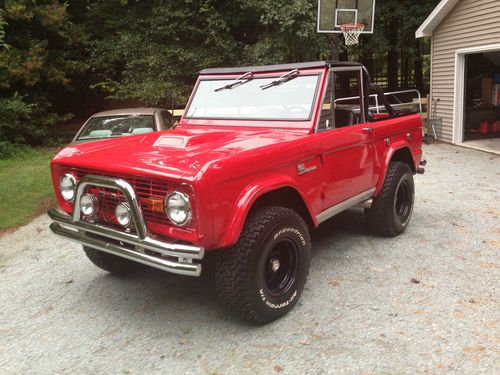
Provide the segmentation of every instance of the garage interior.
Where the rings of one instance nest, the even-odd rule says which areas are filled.
[[[465,78],[464,135],[463,139],[468,145],[500,151],[500,51],[470,54],[465,56]]]

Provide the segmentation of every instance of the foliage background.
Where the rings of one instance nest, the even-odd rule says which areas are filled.
[[[331,58],[331,36],[316,33],[317,1],[299,0],[85,0],[59,1],[55,0],[0,0],[0,156],[8,154],[13,144],[46,145],[57,141],[59,132],[54,126],[75,116],[79,119],[111,105],[158,105],[170,108],[184,105],[199,70],[206,67],[307,61]],[[439,0],[377,0],[375,33],[371,36],[362,36],[360,46],[353,49],[341,48],[340,60],[357,60],[364,63],[376,78],[389,88],[416,86],[425,91],[425,46],[413,37],[415,31]]]

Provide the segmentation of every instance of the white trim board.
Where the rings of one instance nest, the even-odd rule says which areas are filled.
[[[428,37],[432,35],[435,29],[442,21],[448,14],[458,2],[460,0],[442,0],[434,9],[425,21],[421,25],[414,34],[416,38]]]
[[[469,54],[489,52],[500,50],[500,43],[482,46],[460,49],[455,51],[455,65],[454,88],[454,98],[452,130],[453,130],[452,142],[459,145],[463,143],[464,113],[465,76],[465,56]]]

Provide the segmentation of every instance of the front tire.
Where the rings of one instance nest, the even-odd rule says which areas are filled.
[[[378,196],[374,198],[371,208],[365,210],[366,218],[369,229],[374,233],[382,236],[391,237],[397,236],[405,231],[412,215],[414,203],[414,184],[413,175],[408,165],[401,162],[391,162],[388,167],[387,173],[381,190]]]
[[[218,295],[229,309],[246,319],[261,324],[266,324],[282,316],[290,311],[300,297],[306,281],[309,268],[311,252],[311,243],[307,226],[301,216],[291,209],[280,207],[261,207],[251,212],[245,224],[237,244],[231,248],[220,253],[217,260],[215,278]]]
[[[142,264],[131,261],[127,259],[110,254],[85,246],[83,246],[83,250],[91,262],[98,267],[115,275],[125,275],[137,272],[144,267]]]

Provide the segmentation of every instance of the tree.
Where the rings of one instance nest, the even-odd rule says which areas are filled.
[[[5,0],[2,10],[1,35],[8,47],[0,49],[0,94],[2,98],[0,112],[7,108],[13,112],[14,119],[7,123],[3,119],[3,129],[0,133],[1,140],[39,144],[43,142],[53,124],[65,117],[57,114],[52,110],[53,104],[67,92],[72,90],[72,78],[86,69],[81,57],[82,43],[83,38],[79,29],[69,20],[65,4],[54,1],[49,1]],[[17,118],[24,126],[18,126],[16,132],[6,125],[17,123]]]
[[[312,60],[328,57],[328,38],[316,33],[315,27],[317,7],[308,0],[278,1],[239,0],[232,2],[213,0],[170,1],[126,2],[115,0],[92,3],[87,19],[86,28],[94,42],[91,46],[91,64],[99,80],[94,86],[106,92],[114,99],[134,98],[154,105],[184,104],[195,80],[198,71],[206,67],[230,65],[247,65]]]
[[[121,99],[136,99],[152,105],[165,105],[169,106],[173,103],[184,103],[199,70],[208,66],[232,65],[237,63],[238,44],[231,34],[232,14],[223,8],[224,1],[184,1],[180,0],[164,1],[150,1],[146,3],[126,3],[116,1],[97,2],[91,6],[87,19],[86,27],[91,37],[95,42],[91,44],[91,66],[97,77],[95,86],[107,92],[111,97]]]
[[[199,70],[208,67],[281,63],[331,59],[331,36],[316,33],[317,2],[306,0],[73,0],[0,0],[0,113],[9,113],[0,123],[0,141],[40,143],[47,139],[51,126],[72,113],[82,114],[94,109],[105,97],[167,107],[185,105]],[[424,79],[422,61],[423,47],[414,37],[414,31],[439,0],[386,0],[377,2],[375,34],[361,37],[359,47],[341,48],[341,58],[362,61],[376,79],[386,76],[392,89],[417,84],[421,89]]]
[[[8,46],[9,45],[5,44],[4,38],[5,40],[5,27],[7,24],[5,20],[4,19],[4,12],[1,8],[0,10],[0,48],[8,48]]]

